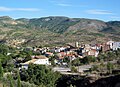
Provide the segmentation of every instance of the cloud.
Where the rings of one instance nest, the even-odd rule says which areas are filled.
[[[67,2],[64,0],[59,0],[61,1],[56,0],[55,0],[48,1],[54,5],[65,7],[89,7],[87,5],[83,5],[79,4],[81,5],[76,5],[72,3],[73,4],[67,4],[71,2]]]
[[[66,7],[73,6],[69,4],[56,4],[60,6]]]
[[[95,14],[102,15],[113,14],[112,12],[105,10],[87,10],[86,12],[89,14]]]
[[[39,11],[41,9],[33,8],[12,8],[4,7],[0,7],[0,11]]]
[[[87,7],[87,5],[77,5],[65,4],[57,4],[55,5],[66,7]]]

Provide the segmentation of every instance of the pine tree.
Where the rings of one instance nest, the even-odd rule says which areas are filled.
[[[21,80],[19,72],[19,70],[17,70],[17,87],[21,87]]]
[[[3,68],[0,60],[0,80],[3,76]]]
[[[8,76],[10,83],[10,87],[14,87],[13,82],[13,78],[11,74],[8,75]]]

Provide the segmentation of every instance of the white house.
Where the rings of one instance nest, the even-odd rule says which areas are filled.
[[[49,65],[50,63],[49,64],[49,59],[47,58],[45,59],[38,59],[32,64],[38,64],[45,65]]]
[[[110,45],[110,49],[113,49],[113,44],[116,42],[112,41],[108,41],[107,44],[108,45]]]
[[[28,61],[24,63],[22,63],[22,68],[23,68],[27,69],[29,64],[31,63],[41,65],[50,65],[49,60],[47,57],[43,56],[33,56],[34,58],[33,59]]]
[[[120,49],[120,42],[114,42],[113,45],[113,50],[115,50]]]

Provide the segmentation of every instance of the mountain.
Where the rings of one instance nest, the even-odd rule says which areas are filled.
[[[0,42],[4,41],[5,43],[14,45],[12,44],[22,43],[23,40],[23,45],[60,45],[60,44],[62,45],[66,43],[73,43],[77,41],[81,43],[92,43],[103,42],[109,39],[114,39],[112,40],[119,41],[120,39],[120,21],[114,21],[106,22],[99,20],[92,19],[78,18],[71,18],[59,16],[54,16],[38,18],[29,19],[25,18],[15,19],[11,18],[8,16],[4,16],[0,17]]]

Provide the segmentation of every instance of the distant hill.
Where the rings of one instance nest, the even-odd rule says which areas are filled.
[[[13,19],[7,16],[4,16],[0,17],[0,40],[10,44],[11,41],[14,40],[20,40],[25,39],[25,41],[23,45],[52,45],[50,44],[56,45],[68,43],[72,43],[77,41],[81,43],[92,43],[103,42],[109,39],[112,39],[118,41],[120,40],[120,21],[114,21],[106,22],[99,20],[92,19],[78,18],[71,18],[59,16],[54,16],[39,18],[28,19],[24,18],[17,19]]]

